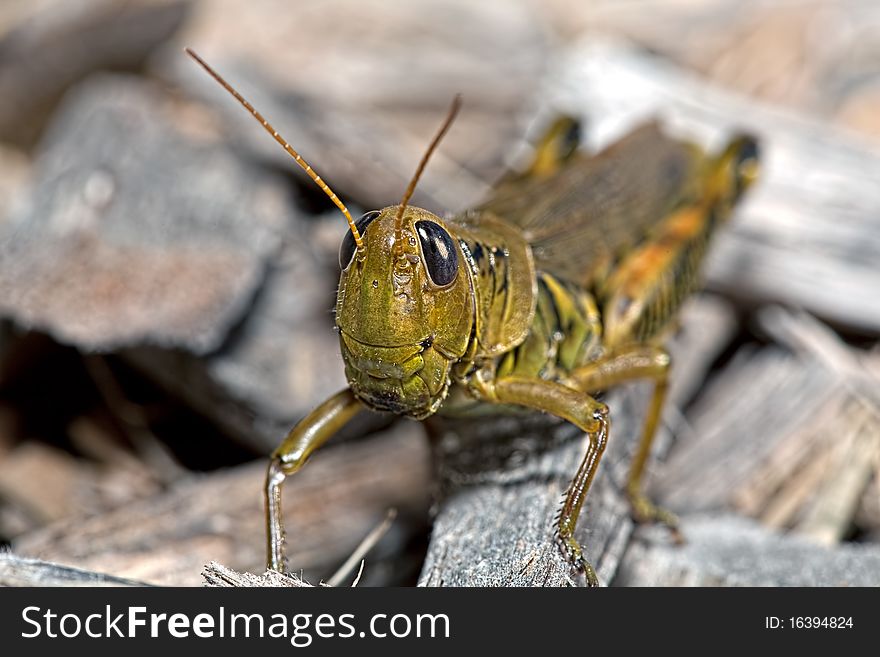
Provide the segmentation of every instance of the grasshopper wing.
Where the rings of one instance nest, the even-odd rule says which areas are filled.
[[[705,156],[696,146],[664,136],[655,122],[642,126],[594,156],[572,158],[554,174],[545,178],[533,178],[500,185],[481,208],[518,227],[532,247],[536,268],[585,286],[600,287],[605,276],[617,260],[650,236],[652,228],[673,210],[697,195]]]

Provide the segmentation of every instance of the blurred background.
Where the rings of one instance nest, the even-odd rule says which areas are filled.
[[[708,260],[707,285],[689,330],[710,336],[689,372],[691,383],[666,414],[676,440],[652,474],[654,493],[683,516],[722,515],[730,523],[702,528],[700,536],[724,544],[743,518],[749,548],[790,562],[789,535],[816,564],[830,564],[834,579],[798,581],[778,563],[731,575],[708,557],[638,545],[606,569],[616,583],[870,584],[864,565],[880,563],[880,407],[878,403],[880,300],[880,4],[869,0],[483,0],[255,0],[246,4],[227,0],[5,0],[0,6],[0,544],[22,554],[148,582],[199,585],[201,565],[212,558],[237,569],[260,571],[264,560],[261,489],[266,457],[295,421],[345,383],[332,319],[343,218],[258,125],[181,51],[191,46],[248,97],[347,203],[354,214],[396,203],[455,92],[463,93],[465,108],[419,184],[414,203],[441,213],[464,209],[480,199],[499,175],[529,158],[529,140],[560,111],[584,119],[586,148],[596,149],[652,116],[672,131],[714,149],[735,128],[757,133],[764,143],[764,177]],[[428,446],[417,423],[364,415],[298,476],[286,492],[295,565],[314,581],[328,577],[393,506],[398,518],[370,555],[364,584],[415,584],[429,548],[434,481]]]

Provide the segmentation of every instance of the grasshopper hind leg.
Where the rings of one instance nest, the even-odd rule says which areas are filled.
[[[675,514],[653,502],[644,492],[642,478],[657,431],[668,388],[668,365],[658,369],[653,393],[640,440],[632,461],[627,481],[626,491],[634,520],[640,523],[660,523],[668,527],[675,542],[681,544],[684,540],[679,528],[679,520]],[[661,358],[662,362],[668,363],[668,359]]]
[[[545,179],[556,173],[570,160],[575,157],[580,146],[583,132],[582,122],[577,118],[561,114],[544,131],[534,146],[534,152],[528,164],[522,169],[506,173],[496,184],[496,195],[504,196],[506,192],[518,193],[521,183],[534,179]]]
[[[582,131],[582,125],[580,120],[570,116],[564,115],[558,117],[553,121],[535,146],[535,153],[531,163],[524,173],[524,177],[545,178],[559,171],[566,162],[573,157],[581,143]]]

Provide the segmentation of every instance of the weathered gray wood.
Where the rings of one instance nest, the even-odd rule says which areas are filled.
[[[102,467],[76,459],[64,451],[33,441],[21,444],[0,457],[0,508],[7,514],[14,514],[14,519],[6,515],[4,519],[14,520],[9,526],[2,524],[4,530],[15,529],[15,534],[24,533],[49,523],[86,512],[97,513],[155,493],[160,489],[159,481],[142,465],[130,457],[129,462]],[[77,434],[83,422],[75,423],[72,433]]]
[[[184,481],[166,492],[97,516],[60,521],[13,541],[16,553],[163,585],[197,585],[201,582],[199,573],[206,562],[217,559],[239,571],[263,572],[265,565],[265,533],[262,491],[266,462],[262,461]],[[399,557],[402,546],[426,528],[430,480],[427,444],[417,424],[402,422],[389,431],[364,440],[321,450],[300,473],[289,479],[284,488],[289,568],[312,582],[331,576],[392,507],[399,511],[395,524],[370,553],[364,576],[366,583],[383,584],[404,582],[418,565]]]
[[[873,477],[861,500],[854,519],[857,526],[861,528],[865,542],[880,542],[880,457],[875,455],[873,466]]]
[[[826,328],[804,314],[794,315],[777,310],[760,314],[765,329],[797,350],[794,354],[775,347],[743,350],[725,368],[689,412],[692,430],[680,440],[657,482],[661,500],[676,510],[690,512],[736,509],[774,528],[788,528],[827,545],[843,541],[858,525],[857,513],[873,490],[869,485],[880,456],[880,408],[876,400],[876,355],[848,347]]]
[[[875,172],[880,170],[880,150],[864,139],[794,113],[770,107],[713,86],[659,58],[592,37],[581,46],[571,49],[547,90],[547,105],[587,116],[594,144],[607,143],[638,121],[656,116],[676,131],[717,148],[730,130],[748,130],[762,139],[762,179],[708,256],[708,285],[751,306],[767,300],[801,306],[819,317],[876,334],[880,331],[880,306],[875,299],[880,285],[880,191]]]
[[[0,587],[61,586],[148,586],[144,582],[128,579],[39,560],[21,557],[11,553],[0,551]]]
[[[0,587],[27,587],[36,586],[63,587],[86,586],[90,587],[103,586],[109,587],[126,586],[152,586],[144,582],[66,566],[46,561],[21,557],[12,553],[0,551]],[[282,574],[276,571],[266,571],[261,574],[235,571],[212,560],[203,567],[202,574],[205,585],[211,587],[308,587],[313,586],[294,574]]]
[[[440,439],[436,448],[443,491],[428,553],[419,583],[425,586],[512,586],[535,585],[559,586],[578,583],[553,540],[552,524],[564,492],[585,452],[585,437],[571,425],[561,424],[545,416],[528,416],[451,423]],[[629,508],[621,489],[649,397],[650,386],[614,391],[605,398],[611,410],[611,436],[583,511],[577,535],[601,580],[607,582],[613,577],[632,530]],[[673,384],[667,409],[683,403],[699,388],[706,364],[727,344],[733,323],[729,309],[720,301],[703,298],[693,300],[683,314],[683,332],[673,343]],[[658,437],[657,451],[666,449],[667,438]]]
[[[756,353],[742,353],[707,388],[688,414],[691,431],[681,437],[656,482],[656,489],[663,503],[683,513],[723,509],[731,503],[731,498],[785,438],[799,431],[806,432],[815,421],[815,413],[821,410],[830,387],[820,365],[803,362],[779,349],[764,349]]]
[[[830,123],[857,127],[867,136],[880,137],[876,89],[880,74],[875,48],[877,31],[880,26],[880,5],[870,0],[705,0],[699,3],[688,0],[638,0],[634,2],[604,0],[582,3],[560,0],[564,14],[550,17],[568,31],[579,27],[595,35],[623,35],[645,49],[724,87],[781,106],[792,107]]]
[[[551,39],[532,6],[500,0],[423,0],[417,3],[390,4],[384,0],[325,0],[318,4],[303,3],[291,12],[285,0],[268,0],[256,5],[236,6],[235,11],[198,12],[183,34],[180,42],[194,47],[244,93],[344,199],[355,199],[372,209],[397,203],[430,139],[456,93],[463,93],[464,107],[419,184],[413,202],[437,211],[464,209],[478,201],[486,185],[502,171],[505,148],[523,130],[519,121],[529,116],[551,53]],[[175,48],[165,53],[161,70],[190,92],[203,97],[230,119],[229,134],[261,157],[293,172],[297,169],[286,154],[218,86]],[[272,16],[272,29],[265,30],[267,16]],[[255,29],[262,38],[251,37]]]
[[[850,410],[852,418],[846,429],[849,435],[839,436],[841,452],[837,457],[837,462],[830,476],[826,476],[818,493],[816,501],[798,527],[798,532],[824,545],[830,546],[841,542],[847,535],[860,502],[874,473],[874,464],[880,454],[880,424],[860,408]]]
[[[817,465],[808,469],[819,472],[808,505],[800,514],[794,528],[801,534],[826,545],[838,543],[854,533],[869,534],[875,524],[869,509],[876,507],[877,470],[880,465],[880,395],[877,391],[880,384],[880,359],[875,349],[869,352],[849,346],[829,328],[805,313],[791,313],[777,307],[763,309],[759,316],[762,328],[801,357],[821,364],[831,387],[825,406],[837,411],[829,417],[818,417],[816,432],[820,435],[816,442],[825,449],[815,449]]]
[[[24,153],[0,143],[0,226],[5,222],[15,203],[21,196],[31,173],[31,159]]]
[[[0,139],[27,146],[34,142],[62,94],[77,81],[98,70],[135,70],[184,23],[191,3],[185,0],[73,0],[62,4],[41,2],[21,3],[15,8],[5,8],[3,31],[0,46],[4,56],[0,60]]]
[[[252,302],[240,324],[221,349],[205,357],[146,346],[127,349],[121,354],[126,360],[246,443],[268,454],[278,445],[294,422],[319,403],[346,385],[337,334],[332,330],[332,317],[326,310],[332,306],[338,272],[326,270],[314,257],[310,243],[296,230],[291,230],[278,256],[270,262],[260,290]]]
[[[269,570],[259,575],[247,572],[239,572],[213,561],[205,565],[202,574],[206,586],[213,587],[309,587],[313,586],[294,574],[282,574],[276,571]]]
[[[714,516],[687,516],[683,518],[683,529],[688,539],[684,546],[669,545],[661,529],[654,527],[639,528],[625,555],[613,584],[625,586],[880,586],[880,548],[875,545],[845,545],[830,549],[793,535],[784,535],[770,531],[745,518],[727,515]]]
[[[267,257],[279,248],[281,223],[276,204],[284,192],[277,177],[256,175],[219,143],[185,136],[179,128],[169,125],[170,99],[160,88],[134,77],[102,76],[80,85],[68,96],[43,141],[27,200],[2,226],[0,237],[0,312],[24,327],[49,332],[60,341],[88,350],[107,350],[144,343],[186,349],[203,354],[217,349],[245,310],[264,275]]]
[[[193,125],[210,124],[210,115],[192,118],[158,87],[131,77],[105,76],[81,85],[67,98],[42,143],[27,201],[0,226],[0,314],[27,328],[43,331],[84,351],[118,352],[242,441],[265,453],[274,448],[295,420],[345,384],[330,313],[337,272],[326,270],[315,256],[306,229],[294,222],[298,214],[280,177],[237,158],[208,129],[194,130]]]

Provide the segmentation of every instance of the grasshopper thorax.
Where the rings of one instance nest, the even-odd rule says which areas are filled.
[[[357,224],[365,247],[357,251],[349,236],[344,239],[340,251],[342,270],[337,297],[336,320],[349,386],[363,402],[374,409],[423,418],[435,412],[447,394],[451,366],[466,352],[474,320],[472,284],[459,243],[442,219],[427,211],[412,206],[405,209],[401,230],[395,230],[399,205],[364,214]],[[401,243],[396,245],[396,234],[401,235]]]

